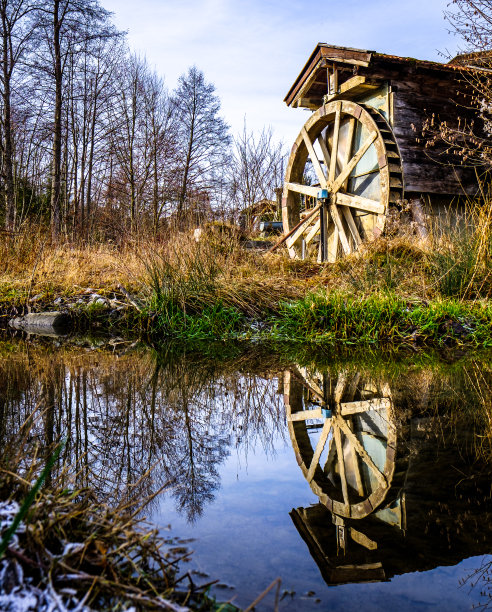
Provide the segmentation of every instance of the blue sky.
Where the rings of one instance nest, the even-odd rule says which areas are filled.
[[[271,124],[277,138],[283,140],[289,147],[307,118],[306,111],[286,108],[283,98],[317,43],[324,42],[406,56],[443,61],[439,53],[455,54],[460,41],[448,33],[443,13],[450,0],[282,0],[101,0],[102,5],[113,12],[116,26],[128,31],[131,48],[145,56],[172,89],[180,75],[193,63],[203,71],[207,80],[213,82],[222,101],[223,115],[235,133],[241,129],[245,116],[248,127],[256,130]]]

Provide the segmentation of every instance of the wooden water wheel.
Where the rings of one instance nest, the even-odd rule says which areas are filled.
[[[383,233],[388,206],[403,198],[403,175],[398,147],[392,129],[381,113],[374,109],[351,101],[334,101],[321,106],[306,122],[293,146],[288,163],[282,198],[282,209],[285,243],[292,258],[316,257],[320,261],[335,261],[339,256],[353,252],[364,240],[371,240]]]
[[[387,384],[379,384],[356,373],[340,372],[336,380],[327,375],[309,371],[305,368],[294,368],[284,373],[284,399],[289,432],[299,466],[315,494],[328,509],[340,517],[358,519],[366,517],[381,505],[392,485],[395,468],[397,437],[391,393]]]

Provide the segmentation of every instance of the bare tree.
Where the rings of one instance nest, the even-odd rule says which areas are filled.
[[[247,130],[246,123],[244,123],[243,131],[234,139],[231,161],[228,167],[230,180],[231,198],[235,206],[236,211],[247,208],[262,199],[276,200],[276,191],[282,184],[284,178],[286,154],[283,143],[274,141],[272,128],[265,128],[257,135]]]
[[[179,191],[177,195],[177,210],[178,216],[182,215],[188,195],[194,190],[212,187],[217,170],[224,168],[226,160],[226,153],[230,144],[229,129],[226,123],[220,116],[220,100],[216,94],[214,85],[206,82],[203,72],[194,66],[179,78],[178,86],[174,92],[173,99],[178,127],[180,157],[179,164]]]
[[[14,138],[12,122],[12,88],[14,76],[14,72],[23,58],[26,52],[33,33],[31,16],[38,6],[37,0],[0,0],[1,40],[1,60],[2,65],[0,74],[2,107],[2,172],[5,188],[5,225],[7,229],[14,229],[16,217],[16,208],[14,184]]]
[[[54,93],[51,192],[51,229],[54,240],[59,237],[62,226],[62,134],[63,126],[64,80],[70,56],[75,52],[83,52],[86,42],[119,36],[109,20],[110,13],[101,7],[98,0],[51,0],[41,9],[38,27],[41,45],[36,64],[37,68],[52,78]],[[49,63],[45,62],[48,57]]]
[[[492,47],[492,5],[490,0],[451,0],[445,13],[445,17],[452,29],[465,43],[467,52],[490,51]]]
[[[144,91],[144,102],[145,122],[148,127],[147,138],[151,168],[152,185],[151,206],[153,235],[157,235],[161,216],[176,190],[177,148],[177,123],[174,116],[172,105],[162,80],[154,73],[150,73]]]
[[[464,68],[455,96],[458,120],[454,125],[440,122],[433,117],[428,119],[424,125],[424,134],[429,148],[444,143],[448,151],[456,154],[462,163],[489,169],[492,165],[492,80],[490,76],[492,67],[492,3],[488,0],[451,0],[445,13],[445,17],[454,33],[463,40],[463,52],[451,61],[456,65]],[[481,70],[470,71],[465,68],[472,66]]]

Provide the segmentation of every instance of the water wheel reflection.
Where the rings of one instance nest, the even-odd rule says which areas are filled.
[[[397,432],[390,389],[388,385],[363,376],[358,372],[341,371],[336,377],[299,367],[295,367],[284,373],[284,396],[289,432],[298,462],[313,491],[327,508],[339,517],[357,519],[368,517],[385,499],[393,484],[397,443]]]
[[[294,366],[283,375],[283,388],[289,432],[299,465],[320,503],[292,509],[290,517],[328,584],[381,581],[409,572],[422,571],[455,564],[465,558],[490,552],[492,537],[492,491],[490,486],[492,467],[489,456],[482,453],[477,442],[483,434],[480,423],[471,419],[488,384],[477,388],[455,375],[446,380],[431,370],[408,370],[405,376],[392,376],[390,385],[371,370],[356,371],[322,372]]]

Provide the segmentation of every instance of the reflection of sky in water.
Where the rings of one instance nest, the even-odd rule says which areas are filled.
[[[327,586],[323,580],[316,564],[290,518],[289,513],[293,508],[309,506],[317,501],[297,464],[291,447],[277,440],[275,456],[265,457],[259,445],[246,456],[240,452],[233,452],[220,468],[221,486],[213,502],[205,507],[203,514],[192,527],[188,524],[185,517],[176,512],[172,498],[165,495],[161,501],[159,515],[152,517],[162,525],[172,524],[171,534],[197,539],[190,545],[195,552],[190,567],[206,573],[211,577],[197,577],[197,583],[217,578],[236,589],[216,589],[215,593],[221,601],[234,596],[236,605],[248,605],[279,575],[282,579],[281,590],[296,591],[295,598],[286,597],[282,602],[281,610],[379,611],[384,610],[432,610],[461,611],[470,609],[479,602],[479,588],[470,591],[468,584],[460,588],[460,581],[480,566],[481,556],[465,560],[454,567],[440,567],[431,571],[410,573],[395,577],[389,582]],[[273,596],[268,595],[260,609],[273,609]],[[307,596],[309,591],[314,591],[315,596]]]
[[[196,538],[191,567],[210,576],[195,576],[198,584],[216,578],[236,589],[215,589],[220,601],[234,596],[239,605],[249,605],[277,576],[282,578],[282,589],[297,594],[282,601],[282,610],[464,610],[479,602],[480,588],[460,587],[460,582],[480,566],[480,558],[461,559],[487,551],[492,540],[490,470],[475,454],[473,441],[482,434],[480,404],[491,388],[492,369],[487,363],[469,362],[450,369],[408,368],[383,375],[357,364],[316,372],[290,364],[278,380],[278,356],[252,354],[252,371],[240,353],[237,362],[215,361],[198,353],[161,355],[143,351],[120,356],[21,348],[0,359],[0,448],[32,411],[42,411],[31,433],[39,443],[69,437],[64,459],[75,467],[83,459],[87,465],[77,473],[77,483],[117,500],[153,465],[158,465],[151,481],[145,480],[132,491],[141,501],[166,481],[174,481],[174,488],[160,496],[160,508],[146,509],[162,527],[171,522],[175,536]],[[335,435],[328,434],[326,447],[321,451],[328,412],[343,431],[344,413],[353,430],[340,440],[351,509],[376,485],[373,475],[382,472],[385,456],[395,458],[390,492],[377,502],[379,519],[406,526],[406,534],[366,513],[360,521],[347,522],[339,532],[348,543],[346,557],[337,557],[333,517],[321,506],[306,480],[314,449],[320,450],[322,468]],[[316,467],[312,484],[325,481],[333,500],[340,500],[341,467],[337,448],[325,473]],[[402,426],[397,455],[384,451],[391,448],[391,403]],[[382,575],[381,563],[389,582],[327,586],[333,583]],[[359,452],[364,490],[357,492],[357,464],[348,440]],[[265,610],[273,609],[271,594],[260,607]],[[296,460],[293,445],[298,449],[306,478]],[[370,473],[363,452],[373,458]],[[449,562],[458,565],[422,571]],[[285,416],[291,420],[290,435]],[[326,584],[315,559],[323,569]]]

